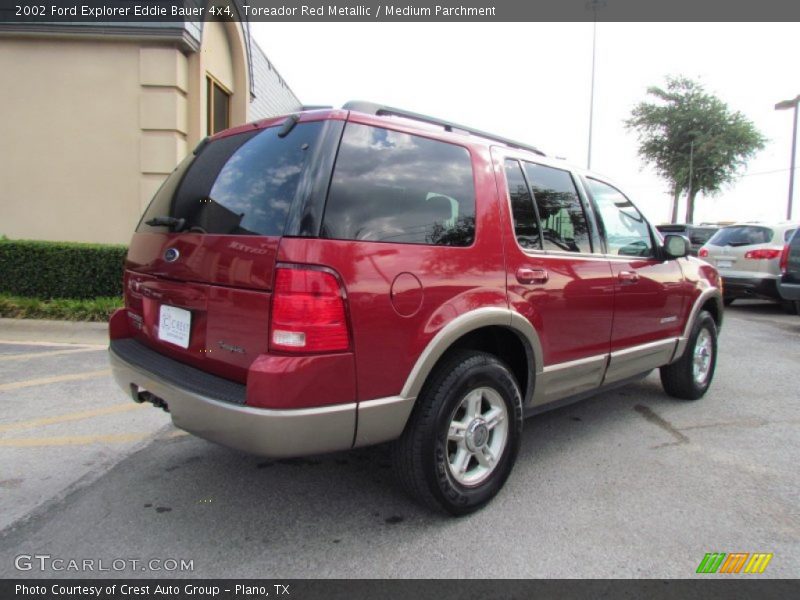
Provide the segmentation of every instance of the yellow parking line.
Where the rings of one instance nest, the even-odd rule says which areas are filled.
[[[103,370],[55,376],[21,381],[2,384],[0,384],[0,392],[19,389],[36,386],[69,381],[76,381],[102,377],[110,374],[110,369]]]
[[[140,441],[150,434],[110,434],[105,435],[66,436],[62,437],[24,438],[12,438],[0,439],[0,447],[22,448],[41,447],[84,445],[99,443],[127,443]]]
[[[189,435],[187,431],[181,430],[176,430],[170,432],[165,435],[164,434],[164,439],[171,439],[185,436]]]
[[[79,420],[106,415],[119,413],[142,408],[145,405],[132,403],[118,404],[113,406],[49,417],[46,417],[13,423],[5,425],[0,425],[0,432],[14,431]]]
[[[98,348],[80,348],[68,350],[57,350],[20,354],[0,355],[0,362],[31,359],[31,358],[48,357],[70,354],[74,354],[88,352],[97,352],[105,349],[105,347]]]

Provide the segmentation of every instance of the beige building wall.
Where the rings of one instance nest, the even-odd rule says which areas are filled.
[[[138,44],[0,38],[0,69],[6,82],[0,89],[0,233],[11,238],[113,242],[126,242],[139,216],[140,95],[139,68],[140,53]]]
[[[174,46],[140,41],[111,41],[83,38],[0,37],[0,70],[9,84],[0,87],[0,234],[12,238],[128,244],[134,229],[154,193],[180,160],[207,134],[206,79],[210,75],[230,92],[230,124],[246,123],[250,86],[245,42],[240,27],[234,23],[207,22],[200,51],[186,54]]]
[[[0,70],[14,85],[0,86],[0,182],[0,233],[10,238],[111,243],[127,243],[143,211],[155,191],[187,151],[187,59],[177,48],[88,40],[0,39]]]

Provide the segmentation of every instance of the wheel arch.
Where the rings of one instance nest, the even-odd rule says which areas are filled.
[[[684,328],[682,336],[678,340],[677,346],[671,362],[675,362],[681,358],[687,346],[689,338],[694,327],[696,321],[702,311],[708,311],[714,320],[718,330],[721,328],[724,312],[723,297],[719,288],[713,287],[704,290],[695,300]]]
[[[482,308],[462,315],[452,320],[435,335],[420,356],[406,381],[401,394],[405,398],[416,398],[432,372],[449,353],[458,349],[471,349],[489,352],[508,364],[520,385],[524,403],[532,397],[536,376],[543,371],[541,342],[535,330],[528,320],[518,313],[509,309],[497,308]]]

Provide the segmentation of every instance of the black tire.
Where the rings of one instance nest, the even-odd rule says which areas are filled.
[[[708,389],[713,379],[717,357],[717,329],[715,321],[709,312],[701,311],[698,315],[687,343],[683,356],[677,361],[660,369],[660,374],[663,387],[667,394],[674,397],[687,400],[696,400],[702,397]],[[710,344],[711,350],[708,368],[704,377],[700,382],[695,375],[694,366],[695,351],[700,335],[705,331],[710,337]]]
[[[456,351],[446,358],[433,372],[424,386],[402,436],[393,444],[392,455],[394,469],[401,484],[411,496],[434,510],[442,510],[456,516],[468,514],[481,508],[497,494],[504,484],[513,466],[518,452],[522,429],[522,401],[517,382],[507,366],[491,354],[475,351]],[[452,475],[450,462],[454,455],[452,445],[456,443],[449,439],[450,426],[467,397],[475,393],[480,396],[479,406],[484,406],[486,394],[490,395],[497,404],[501,398],[508,418],[504,436],[504,447],[483,480],[473,485],[463,485]],[[501,431],[487,430],[486,446]],[[472,469],[479,469],[478,461],[474,462],[472,457],[464,465],[474,465]]]
[[[784,300],[780,303],[785,314],[791,315],[795,315],[800,314],[800,301]]]
[[[724,296],[723,301],[724,306],[729,306],[734,302],[735,298],[731,297],[725,297]]]

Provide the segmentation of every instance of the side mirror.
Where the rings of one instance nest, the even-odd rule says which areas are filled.
[[[676,259],[688,256],[690,253],[691,247],[691,243],[689,239],[682,235],[672,234],[668,234],[664,236],[663,250],[669,259]]]

